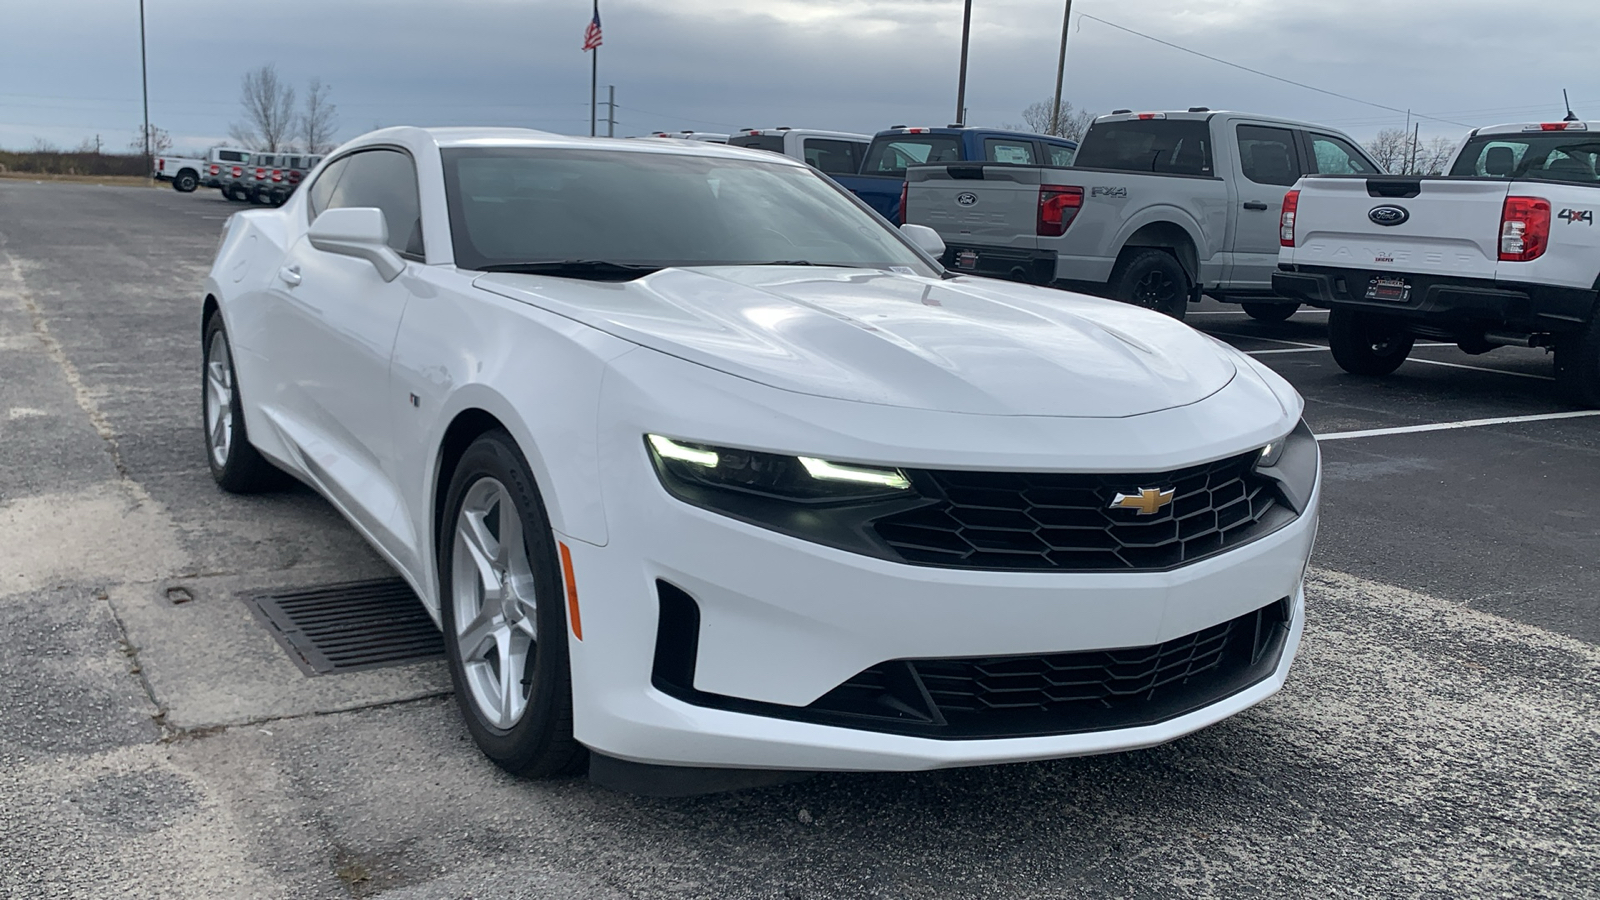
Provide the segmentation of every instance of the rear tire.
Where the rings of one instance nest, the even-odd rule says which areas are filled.
[[[1555,373],[1558,390],[1564,399],[1578,405],[1591,408],[1600,407],[1600,316],[1594,317],[1582,332],[1563,336],[1555,343]]]
[[[285,475],[262,456],[249,441],[229,340],[220,314],[213,314],[204,331],[202,383],[203,393],[202,423],[205,431],[208,464],[214,481],[226,491],[239,494],[257,493],[278,488],[286,482]]]
[[[574,739],[567,615],[554,535],[537,487],[523,455],[509,434],[497,428],[479,437],[465,451],[451,476],[437,547],[442,626],[457,702],[469,731],[484,755],[510,774],[531,777],[579,774],[587,761],[587,750]]]
[[[246,198],[242,193],[240,186],[235,183],[230,183],[222,188],[222,193],[225,198],[232,202],[243,202]]]
[[[1266,302],[1242,302],[1241,307],[1246,314],[1254,320],[1269,323],[1280,323],[1289,319],[1300,307],[1300,303],[1288,302],[1284,303]]]
[[[173,180],[173,186],[176,191],[184,193],[193,192],[198,186],[198,177],[194,172],[187,170],[183,170]]]
[[[1144,249],[1133,253],[1119,264],[1110,281],[1112,298],[1122,302],[1163,313],[1179,320],[1184,318],[1192,289],[1187,273],[1171,254],[1159,249]]]
[[[1394,372],[1408,357],[1415,339],[1398,321],[1384,316],[1335,308],[1330,312],[1329,334],[1332,353],[1336,362],[1348,373],[1367,376],[1383,376]]]

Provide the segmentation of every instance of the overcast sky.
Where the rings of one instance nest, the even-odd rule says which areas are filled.
[[[1093,17],[1244,66],[1367,101],[1448,120],[1422,120],[1422,135],[1461,136],[1470,125],[1561,118],[1560,90],[1567,87],[1579,115],[1600,120],[1600,78],[1591,47],[1600,31],[1600,1],[1588,0],[1076,0],[1067,61],[1066,99],[1089,110],[1178,108],[1200,105],[1300,118],[1342,128],[1360,139],[1405,122],[1405,115],[1251,74],[1118,30]],[[239,82],[244,71],[270,62],[297,88],[316,75],[331,85],[342,139],[385,125],[520,125],[567,133],[588,133],[590,63],[580,48],[590,0],[276,0],[272,4],[146,0],[151,121],[171,132],[180,150],[220,143],[239,114]],[[954,121],[962,0],[602,0],[601,94],[616,84],[618,135],[682,129],[713,131],[780,125],[872,132],[893,124],[941,125]],[[68,148],[99,133],[108,148],[126,147],[141,120],[138,1],[134,0],[0,0],[0,147],[23,149],[40,139]],[[975,0],[967,96],[969,124],[1019,123],[1022,108],[1053,93],[1063,0]]]

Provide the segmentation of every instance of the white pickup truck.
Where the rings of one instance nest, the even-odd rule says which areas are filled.
[[[178,192],[192,192],[201,186],[210,187],[224,187],[225,183],[238,179],[244,165],[251,161],[251,153],[245,150],[217,147],[210,150],[205,159],[168,156],[163,156],[155,158],[153,175],[156,180],[169,181]],[[234,169],[238,169],[231,180],[228,173]]]
[[[1321,126],[1268,117],[1195,108],[1181,112],[1117,112],[1094,120],[1069,168],[971,162],[908,168],[905,222],[933,227],[946,244],[945,265],[955,270],[1098,292],[1178,317],[1204,293],[1229,302],[1239,302],[1253,318],[1282,322],[1299,306],[1274,294],[1270,278],[1277,263],[1279,214],[1285,190],[1306,173],[1376,174],[1382,171],[1348,136]]]
[[[1335,360],[1349,373],[1384,376],[1404,363],[1417,336],[1452,341],[1471,354],[1509,345],[1553,348],[1558,385],[1572,401],[1600,407],[1600,319],[1595,315],[1600,276],[1600,174],[1600,123],[1568,121],[1497,126],[1475,130],[1462,145],[1444,176],[1309,177],[1287,194],[1280,224],[1281,254],[1271,283],[1278,292],[1330,310],[1330,341]]]

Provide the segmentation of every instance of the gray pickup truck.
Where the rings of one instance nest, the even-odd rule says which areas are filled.
[[[1271,279],[1278,262],[1280,212],[1286,191],[1304,174],[1381,174],[1381,170],[1350,137],[1322,126],[1256,115],[1194,108],[1183,112],[1117,112],[1094,120],[1071,167],[1020,166],[977,162],[913,167],[907,170],[906,222],[934,227],[947,246],[943,263],[952,270],[1091,291],[1182,317],[1189,303],[1205,295],[1240,304],[1253,318],[1281,322],[1293,314],[1299,303],[1274,294]]]

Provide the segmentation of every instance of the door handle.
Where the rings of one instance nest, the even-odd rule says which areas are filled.
[[[302,280],[300,269],[298,266],[285,266],[279,269],[279,278],[291,287],[299,285]]]
[[[1267,211],[1270,207],[1268,203],[1257,201],[1243,202],[1243,208],[1250,210]]]

